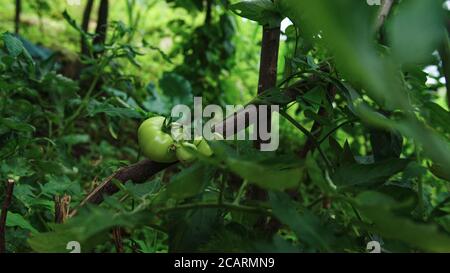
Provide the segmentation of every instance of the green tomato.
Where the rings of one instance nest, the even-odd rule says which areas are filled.
[[[186,142],[179,144],[176,150],[176,155],[178,159],[182,162],[191,162],[196,159],[195,155],[191,152],[191,149],[197,150],[197,148],[194,144]]]
[[[213,153],[213,152],[210,147],[206,140],[203,139],[197,146],[197,150],[202,154],[208,157],[212,155]]]
[[[171,163],[177,160],[175,151],[174,146],[174,141],[170,135],[162,131],[163,125],[166,118],[159,116],[157,117],[153,117],[146,120],[142,123],[138,130],[138,140],[140,148],[144,156],[156,162],[165,163]]]
[[[223,134],[222,136],[220,133],[215,132],[213,135],[214,140],[224,140]]]
[[[201,136],[195,136],[193,141],[194,145],[198,146],[203,140],[203,137]]]

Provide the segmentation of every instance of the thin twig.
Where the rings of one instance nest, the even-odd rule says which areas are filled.
[[[93,91],[94,91],[97,84],[100,78],[101,72],[103,69],[103,65],[100,65],[100,70],[95,76],[86,94],[82,100],[80,105],[79,106],[71,116],[67,118],[66,125],[64,128],[68,128],[78,117],[84,109],[88,104]],[[64,133],[64,130],[61,132]]]
[[[242,184],[234,201],[233,204],[237,205],[239,204],[245,189],[246,188],[248,184],[247,180],[244,180]]]
[[[311,209],[318,204],[323,201],[324,197],[322,196],[312,202],[306,207],[309,209]]]
[[[349,120],[344,122],[340,124],[336,127],[330,131],[323,137],[318,141],[319,144],[323,143],[328,137],[342,127],[346,125],[354,123],[358,121],[357,119],[352,119],[354,120]]]
[[[85,197],[75,209],[70,212],[69,217],[73,217],[77,212],[78,209],[88,203],[98,204],[102,202],[104,198],[104,195],[111,195],[119,191],[119,188],[113,182],[117,180],[123,183],[130,181],[134,183],[140,183],[144,182],[151,177],[161,171],[174,164],[169,164],[159,163],[148,160],[144,160],[137,163],[120,169],[108,177]]]
[[[320,147],[320,145],[315,138],[310,132],[284,111],[280,111],[280,115],[287,119],[292,124],[303,133],[304,133],[313,144],[316,148],[326,164],[329,170],[333,169],[332,168],[331,162],[329,160],[326,156],[325,154]]]
[[[0,253],[5,253],[6,248],[5,243],[6,242],[5,238],[6,224],[8,209],[11,203],[14,188],[14,184],[15,184],[13,179],[8,179],[6,187],[5,198],[2,207],[2,209],[0,217]]]

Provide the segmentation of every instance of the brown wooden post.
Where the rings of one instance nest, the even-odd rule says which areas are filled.
[[[258,92],[258,96],[264,92],[269,89],[276,87],[277,80],[278,56],[279,52],[280,34],[281,34],[280,27],[275,27],[263,26],[263,35],[261,48],[260,69],[259,73]],[[269,111],[266,119],[267,123],[268,132],[270,132],[271,126],[271,114]],[[255,147],[259,149],[262,142],[258,135],[258,138],[255,142]],[[259,115],[258,116],[257,122],[258,128],[265,123],[261,123]]]

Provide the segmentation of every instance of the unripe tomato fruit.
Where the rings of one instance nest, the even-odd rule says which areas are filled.
[[[177,161],[175,150],[174,141],[171,136],[171,135],[162,131],[165,119],[164,117],[159,116],[157,117],[153,117],[146,120],[141,124],[138,130],[138,140],[140,148],[144,156],[156,162],[165,163],[171,163]]]
[[[224,140],[223,134],[222,136],[220,133],[215,132],[213,135],[213,139],[216,140]]]
[[[179,145],[176,150],[176,155],[178,159],[182,162],[191,162],[196,159],[195,155],[192,153],[190,149],[198,150],[197,149],[197,148],[194,144],[186,142],[180,144]]]
[[[197,146],[197,150],[202,154],[205,156],[209,157],[210,156],[214,153],[213,152],[210,147],[206,140],[204,139],[202,140],[201,140]]]

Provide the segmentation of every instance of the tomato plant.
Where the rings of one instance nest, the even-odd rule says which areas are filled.
[[[113,1],[102,0],[98,8],[91,0],[79,6],[69,6],[63,1],[39,1],[39,5],[22,1],[19,8],[10,3],[1,9],[0,72],[0,202],[2,206],[0,225],[0,252],[68,252],[67,242],[79,242],[82,252],[315,252],[367,252],[367,246],[378,242],[381,252],[450,252],[450,133],[448,0],[426,1],[422,0],[380,1],[381,6],[369,5],[365,1],[297,0],[219,0]],[[279,130],[279,147],[274,151],[261,151],[262,138],[238,140],[234,128],[226,128],[233,121],[249,137],[256,129],[246,122],[252,118],[239,112],[228,115],[213,128],[224,128],[223,136],[216,132],[212,141],[197,137],[192,140],[184,139],[181,124],[173,123],[170,117],[173,106],[182,105],[194,110],[193,96],[201,96],[204,103],[222,106],[252,105],[256,109],[276,105],[280,110],[266,115],[273,121],[272,131]],[[89,27],[94,17],[97,22],[95,31]]]

